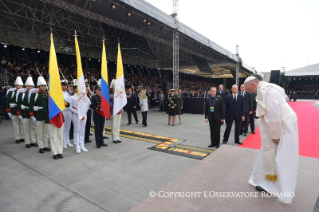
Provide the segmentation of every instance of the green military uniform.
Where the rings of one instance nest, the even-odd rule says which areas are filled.
[[[26,147],[29,148],[32,146],[33,146],[37,147],[38,145],[36,143],[36,127],[34,123],[32,121],[29,114],[29,103],[28,101],[29,91],[28,91],[24,93],[20,93],[18,99],[18,104],[17,109],[18,107],[18,113],[22,114],[23,120],[24,134]]]
[[[12,115],[11,119],[12,119],[13,126],[14,130],[14,134],[16,142],[17,143],[24,142],[24,134],[23,125],[21,121],[18,116],[22,115],[21,114],[21,113],[18,109],[18,105],[16,99],[16,95],[17,91],[11,91],[13,92],[9,92],[6,99],[6,111],[7,113]]]
[[[37,140],[39,148],[39,152],[43,154],[46,149],[49,151],[48,138],[48,129],[45,123],[49,123],[48,99],[48,95],[47,93],[43,91],[39,91],[38,93],[34,93],[31,95],[29,107],[29,114],[30,118],[35,118],[36,120],[37,134]]]

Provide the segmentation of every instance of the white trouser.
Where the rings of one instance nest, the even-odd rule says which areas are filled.
[[[48,128],[46,123],[45,125],[45,121],[36,121],[37,135],[37,140],[39,148],[39,149],[47,147],[49,147],[48,142]],[[52,140],[50,137],[50,141]]]
[[[24,135],[25,139],[25,144],[36,143],[36,126],[32,120],[33,119],[27,118],[23,118]]]
[[[72,112],[67,109],[63,110],[65,111],[62,111],[65,121],[64,123],[63,136],[63,144],[65,145],[69,143],[70,143],[69,137],[71,124],[72,116]]]
[[[74,140],[74,144],[76,148],[84,147],[84,141],[85,132],[86,118],[87,118],[86,114],[84,120],[78,120],[78,115],[74,113],[72,115],[72,120],[74,127],[74,134],[73,138]]]
[[[12,115],[12,120],[15,140],[25,139],[24,138],[24,133],[23,122],[22,124],[18,116],[16,115]]]
[[[59,128],[51,124],[47,124],[46,123],[47,127],[50,137],[50,142],[52,155],[62,154],[63,152],[63,129],[64,127],[62,126]]]
[[[112,131],[113,135],[113,141],[121,140],[120,139],[120,131],[121,119],[121,115],[123,114],[118,114],[112,117],[113,119],[113,124],[112,129],[113,127]]]

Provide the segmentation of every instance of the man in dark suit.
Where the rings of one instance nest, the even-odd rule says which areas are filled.
[[[224,106],[226,102],[226,98],[229,94],[229,93],[226,89],[225,91],[222,84],[220,84],[219,87],[219,91],[217,92],[217,96],[221,97],[223,99],[224,103]]]
[[[241,94],[244,98],[245,110],[245,122],[244,120],[241,124],[240,136],[241,135],[244,133],[244,136],[246,136],[248,131],[249,119],[249,117],[252,113],[253,109],[253,105],[251,93],[245,91],[245,86],[243,83],[240,88],[241,89],[240,96]]]
[[[241,122],[245,120],[244,111],[244,100],[243,96],[238,94],[238,86],[233,84],[232,89],[232,94],[229,94],[226,99],[225,108],[227,112],[226,115],[226,122],[227,126],[224,135],[223,144],[226,144],[228,141],[232,125],[235,120],[235,143],[239,144],[243,144],[239,141],[239,134]]]
[[[256,99],[256,95],[252,93],[251,93],[253,105],[253,110],[251,115],[250,113],[250,123],[251,131],[254,135],[255,133],[255,122],[254,122],[256,114],[256,104],[257,106]]]
[[[220,142],[220,131],[221,123],[223,123],[225,119],[225,109],[224,105],[223,100],[221,97],[217,97],[216,94],[216,90],[218,90],[214,87],[212,87],[210,91],[211,95],[206,99],[204,100],[206,101],[205,106],[205,122],[207,123],[209,122],[210,127],[211,143],[212,144],[207,147],[214,147],[219,148]]]
[[[85,143],[91,143],[91,139],[90,141],[89,138],[91,126],[92,110],[90,109],[88,109],[87,114],[87,118],[85,128],[85,140],[84,138]],[[89,85],[87,82],[86,85],[87,96],[91,102],[91,96],[90,92]]]
[[[128,125],[132,124],[131,123],[131,113],[133,113],[134,118],[136,122],[136,124],[138,124],[138,120],[136,112],[137,102],[137,98],[135,94],[133,92],[132,94],[132,89],[130,88],[128,89],[127,100],[127,105],[126,105],[128,116]]]

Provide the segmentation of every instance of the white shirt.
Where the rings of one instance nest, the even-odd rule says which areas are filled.
[[[234,100],[236,96],[236,101],[237,99],[238,92],[237,94],[233,94],[233,98]]]

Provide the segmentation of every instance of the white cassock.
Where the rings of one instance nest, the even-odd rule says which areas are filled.
[[[249,184],[256,186],[260,186],[268,192],[275,194],[277,194],[278,200],[284,203],[291,203],[293,199],[297,180],[299,152],[299,147],[298,128],[297,117],[295,113],[286,101],[284,89],[276,85],[262,81],[259,84],[257,90],[257,107],[256,116],[260,117],[259,124],[262,144],[254,168],[253,172],[249,180]],[[278,146],[271,139],[281,139]]]

